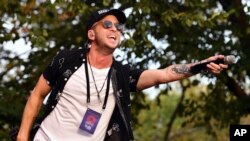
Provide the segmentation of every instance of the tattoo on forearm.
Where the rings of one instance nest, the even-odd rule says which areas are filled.
[[[190,72],[190,68],[186,65],[185,64],[181,65],[177,65],[173,66],[172,71],[173,71],[178,74],[193,74]]]

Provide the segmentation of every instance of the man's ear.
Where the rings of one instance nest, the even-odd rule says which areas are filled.
[[[90,40],[94,40],[95,38],[95,34],[93,30],[88,30],[88,37]]]

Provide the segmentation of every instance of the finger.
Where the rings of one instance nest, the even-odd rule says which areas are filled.
[[[226,57],[223,55],[214,55],[216,56],[212,56],[205,60],[209,61],[213,61],[219,59],[224,59]]]
[[[228,68],[228,65],[226,64],[219,64],[221,68],[226,69]]]
[[[213,70],[217,70],[215,71],[219,70],[222,70],[223,68],[219,65],[212,62],[208,64],[208,67]]]
[[[222,71],[216,70],[211,70],[211,69],[208,71],[214,74],[218,74]]]

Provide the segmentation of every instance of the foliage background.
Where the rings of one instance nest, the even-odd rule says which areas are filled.
[[[200,140],[228,140],[228,130],[230,124],[249,124],[249,83],[250,69],[249,63],[250,47],[249,4],[239,0],[156,0],[115,0],[99,0],[95,1],[87,0],[58,0],[54,1],[40,0],[0,0],[0,7],[0,106],[0,140],[8,140],[8,131],[11,126],[19,125],[24,105],[40,74],[59,49],[83,46],[86,39],[85,23],[91,12],[98,8],[109,7],[115,7],[126,11],[127,17],[126,31],[124,33],[124,40],[119,48],[120,52],[116,55],[117,59],[127,63],[133,64],[134,67],[148,69],[153,63],[156,68],[163,68],[171,64],[194,62],[216,54],[235,55],[239,59],[237,64],[230,65],[229,69],[218,75],[204,74],[177,82],[178,88],[168,84],[164,84],[156,98],[150,99],[143,93],[132,93],[135,135],[137,140],[182,140],[197,139],[197,133],[205,136]],[[24,54],[18,54],[4,47],[8,42],[18,42],[21,38],[27,45],[31,46],[30,50]],[[208,81],[204,87],[201,77]],[[14,46],[18,50],[24,48],[23,46]]]

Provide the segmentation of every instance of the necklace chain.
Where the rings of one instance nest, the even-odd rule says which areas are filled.
[[[89,58],[87,58],[89,63],[92,76],[94,82],[95,88],[97,92],[97,96],[101,104],[101,101],[100,94],[103,88],[108,76],[108,73],[104,81],[100,90],[98,90],[94,75],[90,61],[89,56],[86,56]]]

